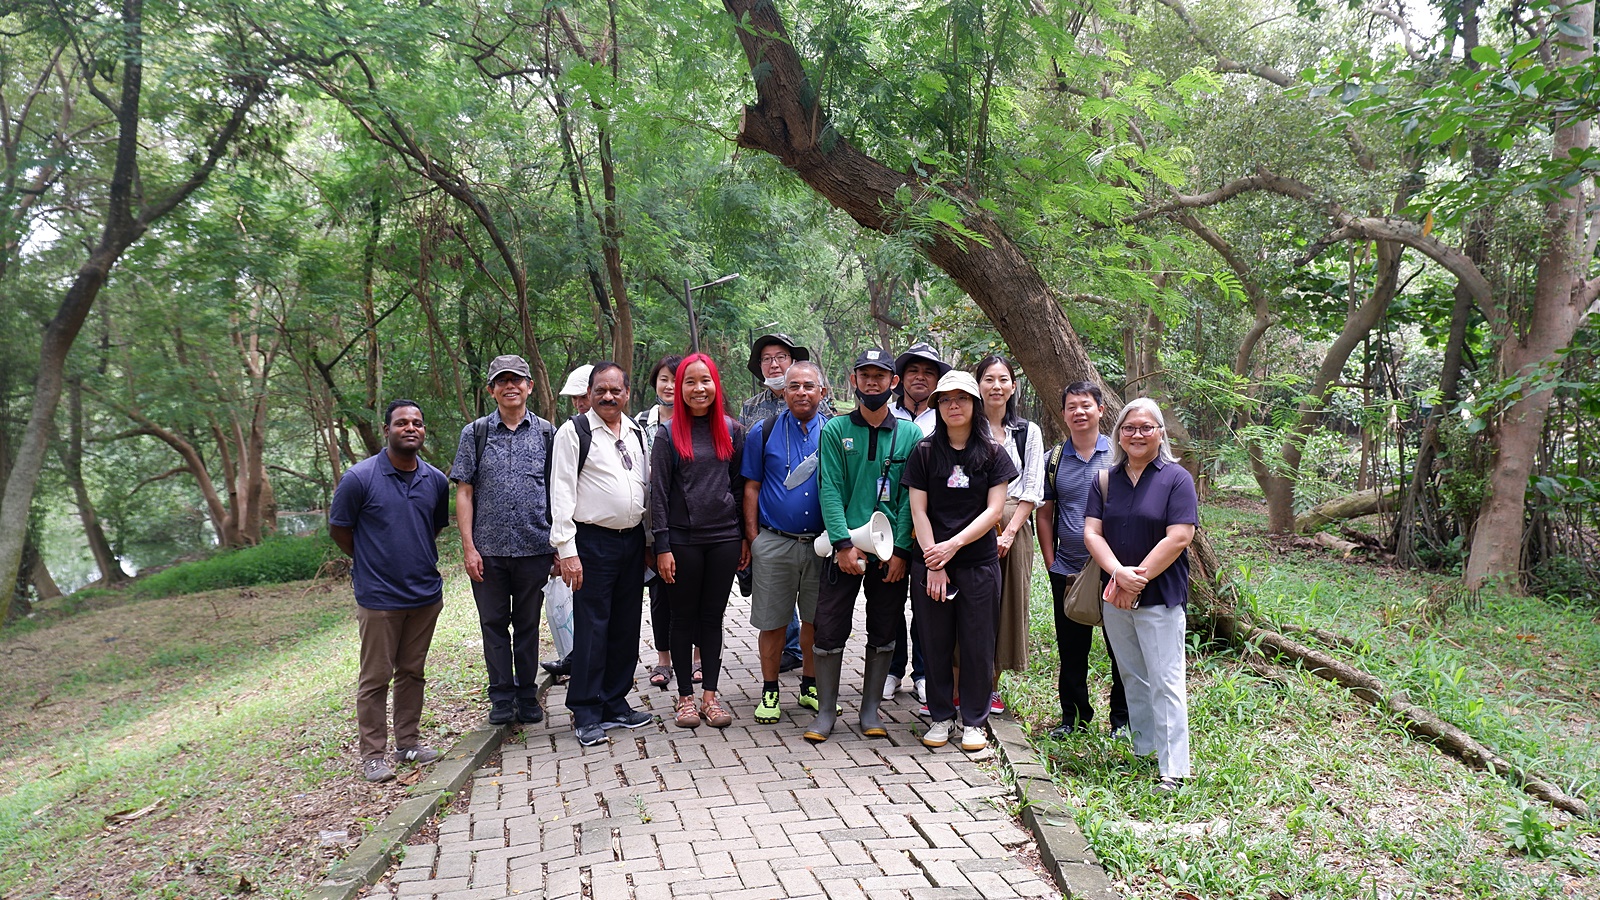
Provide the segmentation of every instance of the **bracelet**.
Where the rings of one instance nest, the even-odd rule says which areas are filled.
[[[1119,564],[1113,572],[1111,578],[1111,582],[1115,583],[1117,576],[1120,572],[1125,566]]]

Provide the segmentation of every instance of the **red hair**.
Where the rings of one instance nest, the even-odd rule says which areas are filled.
[[[671,431],[674,448],[683,459],[692,460],[694,456],[692,436],[692,421],[693,417],[684,398],[684,376],[690,365],[698,361],[706,365],[714,387],[714,397],[709,415],[711,435],[717,458],[723,461],[731,460],[733,453],[733,444],[723,407],[723,393],[718,365],[705,353],[694,353],[684,358],[675,371],[675,395],[671,423]]]

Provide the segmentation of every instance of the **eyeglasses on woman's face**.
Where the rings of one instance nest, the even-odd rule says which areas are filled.
[[[1123,425],[1120,429],[1121,434],[1125,436],[1148,436],[1154,434],[1160,430],[1160,426],[1152,424],[1144,424],[1140,425]]]

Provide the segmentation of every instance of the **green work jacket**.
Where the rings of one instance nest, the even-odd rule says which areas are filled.
[[[895,555],[909,559],[913,536],[908,490],[900,484],[902,469],[913,448],[923,437],[921,429],[910,421],[890,415],[876,428],[867,424],[858,410],[834,417],[825,424],[820,435],[818,482],[823,522],[836,549],[849,546],[848,530],[865,524],[875,511],[882,510],[893,524]],[[886,480],[888,500],[879,501],[880,479]]]

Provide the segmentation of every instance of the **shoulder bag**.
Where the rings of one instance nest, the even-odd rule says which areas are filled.
[[[1072,621],[1085,626],[1097,626],[1101,624],[1102,587],[1100,583],[1102,568],[1091,554],[1088,562],[1079,573],[1063,601],[1065,615]],[[1109,471],[1102,469],[1098,475],[1097,481],[1103,504],[1108,494]]]

